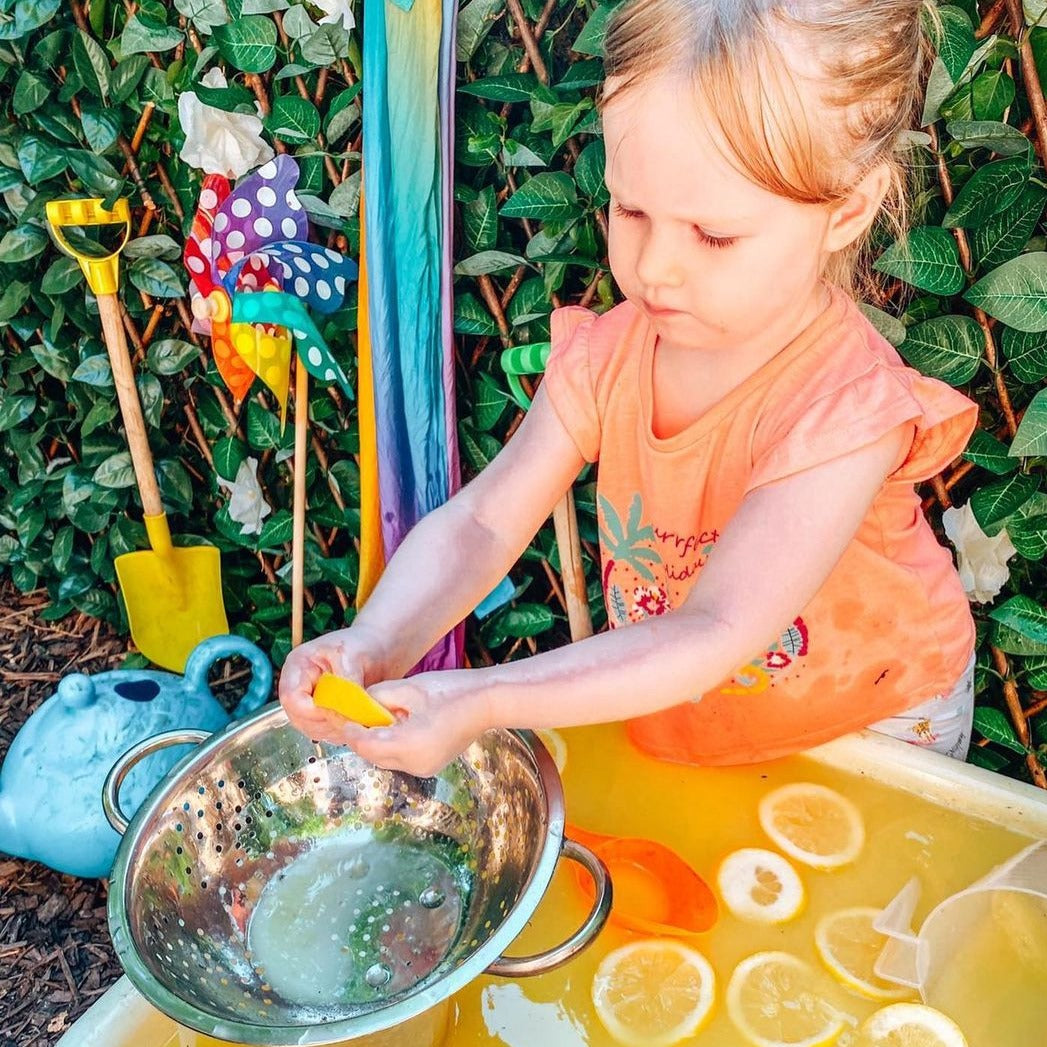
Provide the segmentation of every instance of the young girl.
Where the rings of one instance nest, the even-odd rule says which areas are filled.
[[[913,112],[922,57],[919,0],[633,0],[620,7],[607,33],[603,122],[611,213],[608,257],[625,302],[601,316],[577,307],[555,311],[547,373],[525,422],[495,461],[456,497],[424,519],[406,539],[353,626],[305,644],[289,655],[279,693],[292,722],[311,737],[345,743],[376,764],[424,775],[439,770],[488,727],[558,727],[626,719],[635,744],[662,758],[706,764],[740,763],[778,757],[867,725],[963,757],[971,734],[974,627],[950,554],[936,542],[914,489],[962,452],[977,418],[975,405],[955,391],[908,368],[848,297],[849,280],[860,245],[886,199],[897,199],[902,180],[894,149]],[[611,631],[510,664],[400,678],[447,629],[462,619],[509,569],[586,462],[596,462],[603,580]],[[399,716],[393,727],[365,730],[313,705],[311,691],[323,670],[354,679]]]

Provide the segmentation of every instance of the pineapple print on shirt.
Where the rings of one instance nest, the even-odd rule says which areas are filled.
[[[610,629],[663,614],[682,603],[719,537],[717,530],[683,535],[643,522],[643,497],[634,493],[624,523],[613,504],[603,495],[598,496],[600,532],[603,561],[602,581]],[[732,694],[758,694],[771,687],[773,676],[808,653],[808,628],[802,618],[797,618],[771,647],[737,670],[720,691]]]

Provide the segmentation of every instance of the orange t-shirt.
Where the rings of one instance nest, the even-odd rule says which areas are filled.
[[[932,477],[963,451],[976,422],[977,406],[955,390],[908,367],[845,294],[834,290],[829,306],[799,336],[686,429],[668,438],[657,438],[652,429],[654,330],[641,312],[628,301],[599,316],[576,306],[555,311],[552,320],[552,347],[544,383],[555,410],[586,461],[599,461],[597,494],[604,594],[611,628],[667,612],[683,603],[710,552],[749,490],[865,447],[904,422],[914,424],[913,445],[874,500],[862,524],[823,586],[774,644],[698,700],[630,721],[630,735],[640,747],[661,758],[705,764],[744,763],[783,756],[878,721],[950,690],[963,673],[974,646],[974,623],[949,552],[939,544],[924,517],[913,485]]]

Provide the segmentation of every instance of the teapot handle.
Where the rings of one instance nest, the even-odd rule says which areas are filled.
[[[243,637],[229,634],[209,638],[198,644],[189,657],[184,674],[187,685],[194,690],[205,690],[214,697],[208,682],[208,672],[217,661],[234,656],[241,656],[249,662],[252,672],[252,676],[246,692],[232,713],[232,718],[236,719],[260,707],[269,700],[272,688],[273,672],[270,661],[255,644]]]

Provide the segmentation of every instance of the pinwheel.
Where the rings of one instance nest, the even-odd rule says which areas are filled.
[[[277,397],[283,426],[288,398],[291,338],[296,348],[293,565],[292,572],[292,644],[302,640],[304,577],[305,460],[307,439],[309,374],[323,381],[337,381],[350,398],[354,394],[345,374],[310,317],[307,306],[321,313],[333,313],[343,302],[348,284],[357,277],[357,265],[336,251],[309,242],[306,213],[295,193],[299,170],[292,157],[281,155],[244,179],[231,193],[224,179],[207,176],[184,256],[194,290],[194,314],[204,331],[209,327],[218,370],[237,399],[243,398],[256,374]]]

